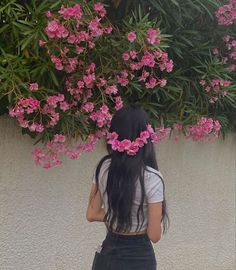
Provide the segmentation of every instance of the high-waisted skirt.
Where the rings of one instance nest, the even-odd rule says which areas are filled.
[[[92,266],[92,270],[157,270],[157,263],[153,247],[151,242],[147,234],[131,235],[122,235],[107,231],[106,237],[95,253],[95,254]]]

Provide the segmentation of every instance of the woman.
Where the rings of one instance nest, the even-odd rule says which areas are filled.
[[[156,135],[151,127],[148,115],[143,109],[136,105],[131,105],[124,107],[115,113],[113,116],[107,137],[107,145],[108,155],[102,158],[97,167],[93,180],[86,216],[87,220],[91,222],[96,221],[104,222],[107,228],[107,235],[101,246],[98,247],[93,262],[92,270],[157,270],[157,263],[151,242],[155,243],[159,241],[161,237],[161,222],[163,226],[163,233],[166,232],[169,219],[166,208],[165,193],[164,183],[156,161],[153,143],[155,141]]]

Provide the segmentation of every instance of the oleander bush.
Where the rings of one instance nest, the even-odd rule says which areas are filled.
[[[168,1],[152,0],[136,0],[92,1],[79,0],[39,1],[2,0],[0,6],[0,82],[0,114],[8,113],[22,127],[22,134],[26,133],[35,139],[35,143],[42,142],[44,147],[34,149],[33,153],[36,164],[48,168],[59,165],[63,154],[72,159],[78,158],[83,151],[93,151],[99,138],[105,136],[113,113],[125,104],[136,103],[141,104],[149,113],[159,140],[166,138],[174,132],[181,132],[194,141],[210,141],[225,135],[228,131],[236,131],[236,1],[204,0],[172,0]],[[72,144],[73,139],[79,139],[78,143]]]

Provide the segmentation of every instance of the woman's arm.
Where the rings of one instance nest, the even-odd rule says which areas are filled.
[[[102,208],[102,197],[100,192],[98,188],[98,190],[95,196],[94,196],[96,188],[96,184],[92,183],[91,191],[90,193],[88,205],[86,215],[86,219],[90,222],[97,221],[104,222],[104,218],[105,214],[104,208]]]

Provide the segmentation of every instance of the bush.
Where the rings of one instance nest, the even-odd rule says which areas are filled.
[[[124,104],[139,103],[149,112],[154,126],[160,138],[164,138],[172,130],[179,130],[193,140],[211,140],[219,137],[221,131],[224,138],[227,132],[236,128],[236,115],[235,34],[235,21],[234,12],[236,5],[235,0],[225,5],[220,1],[203,0],[187,1],[174,0],[168,1],[151,0],[145,1],[114,1],[104,2],[105,7],[96,1],[37,1],[23,1],[15,0],[10,2],[5,0],[0,4],[1,63],[0,84],[0,113],[10,112],[10,116],[15,117],[22,128],[22,132],[45,143],[45,149],[37,148],[33,151],[36,163],[47,168],[61,164],[60,154],[65,154],[73,159],[79,157],[82,151],[92,151],[98,139],[106,134],[112,114]],[[72,147],[70,143],[72,138],[81,138],[84,142]]]

